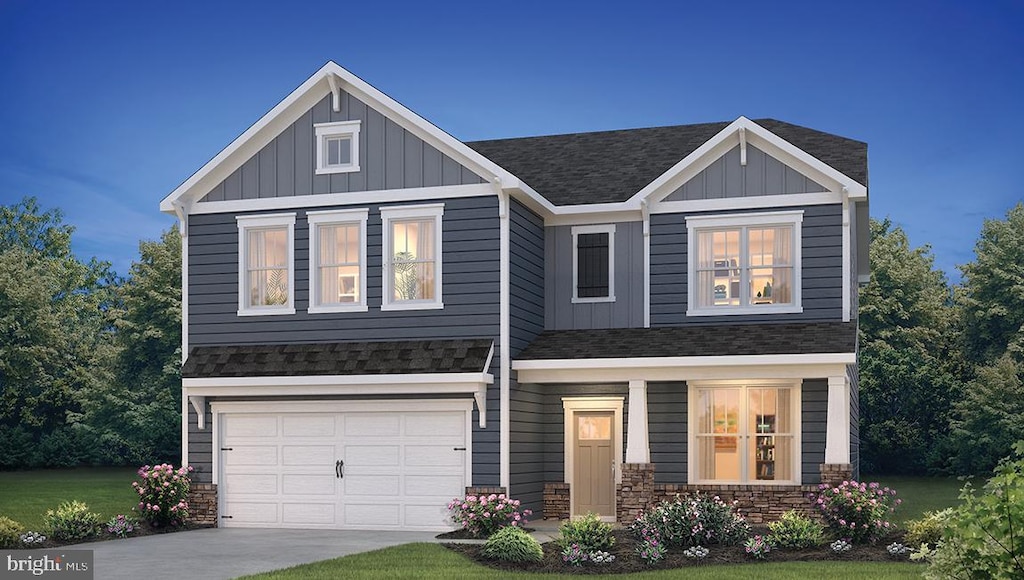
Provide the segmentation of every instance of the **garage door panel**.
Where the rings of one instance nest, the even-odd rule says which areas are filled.
[[[398,467],[401,463],[400,459],[401,455],[399,445],[346,445],[344,449],[344,460],[347,468],[368,467]]]
[[[282,476],[282,493],[289,496],[294,495],[310,495],[333,496],[337,494],[337,480],[333,474],[325,475],[293,474],[286,474]]]
[[[332,466],[336,460],[336,449],[334,445],[290,445],[282,445],[282,464],[288,466]]]
[[[350,437],[376,438],[381,437],[397,437],[401,435],[401,416],[392,414],[372,413],[362,413],[360,414],[349,414],[345,416],[344,425],[344,435]]]
[[[439,508],[436,504],[406,504],[404,507],[404,526],[408,528],[418,528],[435,529],[442,527],[452,525],[448,517],[448,512],[443,505]]]
[[[465,415],[456,413],[417,413],[405,415],[405,437],[455,437],[461,441],[465,433]]]
[[[344,505],[344,522],[346,526],[363,527],[393,528],[401,526],[401,506],[396,504],[362,504],[351,502]]]
[[[241,524],[277,524],[280,520],[280,505],[275,502],[258,502],[236,501],[226,503],[226,511],[228,511],[231,517],[225,520],[225,525],[235,526]]]
[[[454,467],[464,465],[466,451],[455,450],[453,445],[406,445],[405,450],[405,465],[413,467],[435,466],[440,467]]]
[[[297,502],[282,504],[282,523],[299,527],[303,525],[332,525],[337,523],[336,512],[337,507],[335,503],[318,503]]]
[[[447,475],[405,475],[402,495],[409,497],[413,497],[423,495],[427,495],[441,497],[445,504],[452,499],[446,494],[433,491],[436,490],[459,490],[462,486],[463,476],[460,474],[451,474]]]
[[[225,467],[240,466],[269,466],[274,467],[278,465],[278,447],[274,445],[238,445],[233,443],[229,451],[222,454],[222,456]]]
[[[307,416],[286,415],[282,416],[282,434],[286,437],[325,437],[334,438],[336,434],[336,415],[332,414],[316,415],[311,414]]]
[[[393,498],[400,496],[401,486],[401,477],[397,475],[364,475],[360,476],[349,475],[344,479],[343,492],[346,497],[363,496],[385,496]]]
[[[252,414],[232,414],[225,417],[221,427],[225,437],[253,437],[270,438],[277,437],[278,431],[278,417],[274,415]]]
[[[230,477],[225,483],[226,493],[232,495],[236,494],[245,495],[276,495],[278,492],[278,474],[272,474],[236,473],[234,477]]]

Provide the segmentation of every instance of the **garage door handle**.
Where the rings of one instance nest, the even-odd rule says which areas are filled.
[[[336,478],[343,478],[343,468],[344,462],[340,460],[339,460],[337,461],[336,462]]]

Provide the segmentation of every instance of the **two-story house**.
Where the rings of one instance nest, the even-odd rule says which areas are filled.
[[[858,283],[867,277],[867,163],[865,143],[774,120],[751,120],[463,143],[334,63],[330,61],[162,201],[161,210],[177,215],[183,237],[183,462],[194,465],[197,485],[224,526],[377,529],[444,529],[447,501],[468,492],[505,491],[547,518],[591,512],[628,522],[645,504],[688,490],[705,489],[739,500],[756,521],[800,504],[810,484],[856,475],[858,458],[856,309]]]

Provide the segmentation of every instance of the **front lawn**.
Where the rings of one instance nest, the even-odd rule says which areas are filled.
[[[903,501],[894,515],[893,519],[897,525],[901,526],[908,520],[920,518],[924,512],[935,511],[959,505],[959,493],[965,482],[953,477],[893,476],[878,475],[862,477],[862,481],[876,481],[883,485],[897,490],[899,496]],[[976,487],[984,484],[985,479],[981,478],[973,481]]]
[[[482,566],[438,544],[415,543],[245,577],[249,579],[300,579],[325,580],[337,578],[414,578],[419,579],[488,578],[563,577],[558,575],[505,572]],[[839,580],[888,579],[920,579],[922,567],[917,564],[902,563],[820,562],[800,562],[796,563],[772,563],[725,566],[691,567],[684,569],[655,571],[626,575],[587,575],[586,578],[629,578],[665,580],[673,578],[700,580],[821,579]]]
[[[42,531],[43,517],[47,509],[55,509],[62,501],[79,500],[87,503],[91,511],[98,513],[106,520],[119,514],[129,514],[138,501],[131,484],[137,477],[135,468],[77,468],[64,470],[43,470],[0,472],[0,514],[19,522],[28,530]]]

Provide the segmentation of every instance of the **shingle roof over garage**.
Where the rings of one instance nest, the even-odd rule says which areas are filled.
[[[465,144],[514,174],[555,205],[567,205],[622,202],[640,190],[730,124],[726,122],[711,123],[480,141]],[[862,142],[772,119],[759,119],[756,123],[861,184],[867,186],[867,144]]]
[[[427,373],[476,373],[485,372],[493,341],[489,339],[470,339],[466,340],[437,340],[315,343],[297,344],[208,346],[192,347],[182,370],[182,377],[189,378],[342,375],[408,374]]]
[[[713,325],[693,325],[677,327],[544,331],[515,358],[519,360],[548,360],[620,358],[721,356],[856,353],[856,323],[822,322],[817,323],[800,323]]]

